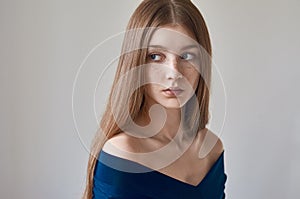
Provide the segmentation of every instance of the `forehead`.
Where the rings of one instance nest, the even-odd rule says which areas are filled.
[[[175,52],[192,46],[197,47],[199,46],[198,42],[194,39],[194,36],[190,33],[182,26],[177,25],[175,26],[166,26],[156,29],[153,34],[149,42],[149,47],[162,47],[168,49],[166,50],[175,51]]]

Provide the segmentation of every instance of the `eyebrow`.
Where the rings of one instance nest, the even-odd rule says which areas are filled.
[[[160,45],[149,45],[148,48],[158,48],[166,50],[168,50],[168,48]],[[181,49],[179,50],[185,50],[193,48],[198,48],[198,46],[196,45],[191,44],[193,45],[188,45],[184,47]]]

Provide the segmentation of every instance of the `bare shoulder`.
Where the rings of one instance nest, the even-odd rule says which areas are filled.
[[[138,138],[133,137],[128,134],[124,132],[122,132],[118,134],[106,141],[102,149],[104,151],[107,153],[121,157],[128,158],[128,154],[133,153],[137,153],[140,149],[140,143]]]
[[[212,160],[217,160],[224,150],[223,144],[221,139],[213,132],[210,130],[206,128],[201,130],[200,135],[201,145],[199,153],[200,158],[206,157]]]
[[[210,130],[208,130],[208,134],[209,133],[211,137],[215,137],[213,138],[215,141],[215,143],[213,148],[211,152],[213,153],[211,154],[216,154],[218,156],[222,154],[220,153],[222,153],[224,149],[222,140],[213,132]]]

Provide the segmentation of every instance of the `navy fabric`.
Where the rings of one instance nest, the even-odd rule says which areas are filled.
[[[96,164],[94,175],[93,196],[94,199],[182,199],[224,199],[225,197],[224,189],[227,176],[224,172],[224,150],[218,159],[213,165],[202,181],[196,186],[191,185],[187,183],[178,180],[154,170],[153,170],[135,162],[111,155],[103,151],[101,151],[99,155],[99,159]]]

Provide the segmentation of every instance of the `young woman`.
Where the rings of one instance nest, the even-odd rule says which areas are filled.
[[[198,9],[188,0],[144,0],[135,11],[129,21],[117,70],[107,106],[101,121],[99,131],[95,137],[88,165],[87,183],[84,198],[89,199],[94,198],[98,199],[113,198],[123,199],[152,198],[158,199],[181,198],[221,199],[225,197],[224,189],[227,177],[224,171],[224,154],[222,142],[215,134],[206,128],[209,117],[209,92],[211,76],[211,45],[208,31],[205,22]]]

